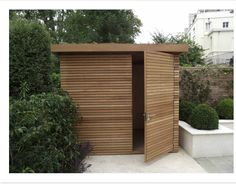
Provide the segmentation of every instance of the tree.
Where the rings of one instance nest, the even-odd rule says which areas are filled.
[[[45,24],[45,25],[51,36],[51,41],[56,43],[60,42],[60,36],[63,29],[63,21],[65,20],[65,16],[69,15],[72,11],[70,10],[11,10],[10,13],[10,19],[12,20],[17,18],[30,20],[37,21],[41,23]]]
[[[183,66],[190,66],[203,65],[204,63],[204,57],[203,59],[204,53],[204,49],[194,41],[189,38],[186,34],[173,35],[169,34],[170,35],[165,35],[159,32],[155,32],[157,33],[152,34],[152,38],[154,42],[154,43],[158,44],[163,43],[175,43],[180,44],[184,43],[188,45],[189,47],[189,49],[187,53],[180,54],[179,58],[180,60],[180,65]]]
[[[165,35],[160,32],[156,32],[152,34],[152,38],[155,44],[156,43],[157,44],[166,43],[170,41],[170,38],[169,37],[170,35]]]
[[[61,42],[76,43],[90,43],[94,42],[99,43],[109,42],[124,43],[133,43],[135,38],[140,32],[140,28],[142,24],[140,20],[135,16],[132,10],[14,10],[10,12],[10,18],[24,18],[30,20],[36,20],[46,25],[47,28],[52,38],[52,42],[61,43]]]
[[[131,10],[84,10],[80,11],[73,12],[70,16],[67,17],[66,21],[66,25],[65,27],[67,32],[64,40],[65,42],[86,43],[96,42],[97,43],[106,43],[110,42],[123,43],[133,43],[136,36],[140,33],[141,21],[135,16]]]
[[[14,20],[10,22],[10,59],[10,96],[14,96],[16,97],[34,94],[48,91],[51,83],[49,75],[51,71],[50,62],[50,36],[45,27],[38,23],[30,21],[22,20]]]

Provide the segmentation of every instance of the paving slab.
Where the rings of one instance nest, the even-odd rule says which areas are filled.
[[[169,153],[161,156],[150,162],[144,162],[144,154],[126,155],[115,155],[89,156],[86,161],[88,164],[92,164],[92,166],[88,168],[86,172],[91,173],[205,173],[206,171],[192,158],[181,148],[178,153]]]
[[[195,159],[207,172],[212,173],[233,173],[233,156],[226,156],[222,157],[209,157],[197,158]]]

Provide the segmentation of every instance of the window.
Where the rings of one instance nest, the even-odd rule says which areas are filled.
[[[228,28],[229,26],[229,22],[223,22],[223,28]]]
[[[210,28],[211,23],[210,18],[208,18],[206,23],[205,24],[205,28],[207,32],[208,30],[209,32]]]
[[[206,31],[209,31],[210,29],[210,22],[207,22],[206,25]]]

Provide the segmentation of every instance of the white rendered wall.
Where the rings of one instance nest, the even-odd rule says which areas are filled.
[[[187,32],[194,41],[203,47],[205,50],[204,54],[208,61],[212,60],[214,62],[213,63],[229,61],[229,60],[233,55],[234,45],[233,47],[234,40],[234,36],[233,31],[234,27],[233,14],[232,14],[228,12],[210,12],[206,13],[203,13],[197,14],[197,16],[194,23],[189,27],[188,32]],[[228,28],[223,28],[223,22],[228,22]],[[208,22],[212,22],[210,23],[210,27],[207,31],[206,27],[206,23]],[[219,57],[221,58],[216,58]]]
[[[229,156],[233,155],[233,130],[228,128],[221,125],[219,125],[219,129],[215,130],[198,130],[192,127],[186,123],[182,121],[179,121],[180,131],[180,144],[181,146],[188,154],[194,158],[207,157]]]

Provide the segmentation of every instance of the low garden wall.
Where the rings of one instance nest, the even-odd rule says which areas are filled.
[[[207,102],[208,104],[213,105],[222,98],[229,97],[233,98],[233,67],[214,67],[210,66],[212,67],[184,67],[180,68],[180,98],[185,100],[199,102],[199,103],[203,103]]]
[[[179,121],[180,133],[180,144],[183,149],[190,155],[194,158],[207,157],[215,157],[228,156],[232,156],[233,154],[233,130],[220,124],[218,129],[214,130],[199,130],[192,127],[190,125],[183,121]]]
[[[219,124],[228,128],[229,128],[233,130],[234,128],[234,120],[232,119],[221,119],[220,121],[219,119]]]

